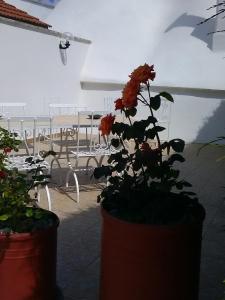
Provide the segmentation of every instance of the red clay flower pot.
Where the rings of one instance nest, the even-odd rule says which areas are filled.
[[[181,225],[155,225],[135,224],[120,220],[112,216],[102,208],[102,215],[103,219],[102,230],[101,261],[100,296],[100,300],[198,300],[198,294],[201,245],[202,227],[202,220],[199,224]]]
[[[59,222],[58,218],[55,214],[56,221],[55,225],[49,228],[31,233],[21,233],[5,235],[6,234],[0,234],[0,300],[56,300],[56,265],[57,243],[57,229]]]

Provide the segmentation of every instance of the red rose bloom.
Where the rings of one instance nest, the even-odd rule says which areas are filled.
[[[6,154],[11,152],[12,150],[12,148],[8,147],[7,147],[3,149],[4,153]]]
[[[139,83],[147,83],[148,80],[152,80],[153,81],[155,77],[156,73],[154,71],[154,65],[148,66],[150,65],[146,64],[142,66],[140,66],[133,71],[129,77],[133,80],[138,82]]]
[[[107,115],[101,119],[101,123],[99,127],[100,132],[101,130],[101,135],[109,135],[112,129],[112,126],[114,122],[115,118],[116,117],[111,114],[109,114]]]
[[[124,107],[123,103],[121,98],[117,99],[115,102],[114,100],[115,106],[115,110],[122,110]]]
[[[6,173],[5,172],[0,170],[0,178],[5,178],[6,177]]]
[[[141,150],[144,151],[151,151],[151,149],[148,143],[146,143],[146,142],[141,145]]]
[[[122,97],[122,104],[123,104],[125,108],[132,108],[137,106],[137,97],[140,87],[139,83],[137,81],[131,80],[126,84],[126,85],[124,89],[123,88]]]

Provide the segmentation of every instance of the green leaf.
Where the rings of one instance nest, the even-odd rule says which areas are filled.
[[[112,126],[112,133],[115,134],[115,133],[119,136],[124,132],[127,127],[128,127],[130,126],[121,122],[115,122]]]
[[[138,110],[134,107],[126,110],[125,111],[125,116],[128,117],[130,116],[133,117],[136,115],[137,111]]]
[[[153,129],[157,132],[161,132],[161,131],[165,130],[165,127],[159,126],[155,126]]]
[[[33,215],[33,210],[30,208],[26,210],[26,213],[25,213],[28,218],[32,217]]]
[[[169,142],[169,143],[173,150],[177,152],[183,152],[185,146],[185,142],[181,139],[174,139]]]
[[[150,139],[154,139],[154,138],[158,132],[160,132],[164,130],[165,130],[165,128],[160,126],[156,126],[152,128],[147,130],[145,133],[146,137]]]
[[[146,120],[148,124],[149,126],[149,124],[153,124],[157,123],[157,119],[153,116],[149,116],[147,120]]]
[[[103,165],[102,167],[98,167],[94,169],[94,173],[93,174],[95,179],[98,179],[104,176],[107,177],[107,176],[111,176],[112,172],[111,167],[109,166],[105,166]]]
[[[169,178],[175,178],[175,179],[179,177],[179,175],[180,171],[178,170],[170,169],[168,175]]]
[[[154,128],[150,128],[152,129],[148,129],[145,134],[148,139],[154,139],[154,138],[156,134],[156,130],[155,132]]]
[[[118,139],[113,138],[112,140],[111,138],[111,145],[116,148],[118,148],[120,144],[120,140]]]
[[[186,187],[192,187],[192,184],[186,181],[183,181],[183,185]]]
[[[161,148],[162,150],[166,149],[167,153],[168,156],[170,152],[170,144],[167,142],[165,142],[161,144]]]
[[[174,100],[171,94],[167,92],[163,91],[165,92],[161,92],[159,95],[171,102],[174,102]]]
[[[4,215],[0,215],[0,221],[4,221],[8,220],[9,216],[8,214],[2,214]]]
[[[168,163],[171,164],[172,164],[176,161],[183,162],[185,161],[184,157],[179,154],[173,154],[173,156],[172,154],[168,160]]]
[[[177,190],[178,189],[180,190],[183,189],[183,187],[192,187],[192,186],[189,182],[182,180],[176,183]]]
[[[128,150],[126,149],[122,149],[121,151],[122,155],[127,155],[128,154]]]
[[[196,194],[196,193],[189,191],[184,191],[180,193],[181,195],[190,196],[195,196]]]
[[[161,104],[161,100],[160,95],[156,95],[156,96],[150,98],[150,107],[155,110],[158,110]]]

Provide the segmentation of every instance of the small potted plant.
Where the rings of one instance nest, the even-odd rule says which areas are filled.
[[[108,160],[108,165],[103,165],[94,170],[94,178],[107,177],[107,184],[98,197],[98,201],[101,202],[102,222],[101,265],[100,300],[145,300],[149,299],[160,300],[198,300],[198,294],[202,225],[205,215],[204,209],[193,192],[184,189],[191,187],[191,184],[179,178],[179,170],[174,166],[185,160],[180,153],[184,150],[185,142],[179,138],[161,142],[159,133],[165,129],[158,124],[154,112],[159,109],[162,99],[173,102],[173,97],[165,91],[153,96],[150,92],[150,84],[155,78],[154,67],[146,64],[139,67],[132,72],[129,80],[123,90],[121,98],[115,101],[115,109],[124,114],[128,122],[115,122],[115,116],[110,114],[103,118],[99,128],[103,135],[114,135],[110,144],[119,151],[112,153]],[[143,104],[150,114],[147,119],[132,121],[137,112],[138,104]],[[127,150],[127,141],[134,144],[133,149]],[[157,147],[150,146],[155,139]]]
[[[29,174],[22,174],[15,168],[9,168],[7,163],[8,155],[13,151],[18,151],[20,141],[15,134],[0,127],[0,298],[3,300],[23,300],[27,299],[38,300],[55,300],[56,296],[56,254],[58,218],[54,213],[37,207],[34,203],[34,199],[30,196],[30,190],[37,185],[46,183],[46,175],[40,174],[41,167],[34,168]],[[28,161],[32,164],[32,159],[28,158]]]

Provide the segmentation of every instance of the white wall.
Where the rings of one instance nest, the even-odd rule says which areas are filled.
[[[0,102],[27,102],[27,114],[37,115],[42,114],[48,114],[48,103],[52,102],[73,103],[78,103],[80,91],[80,75],[89,45],[73,41],[70,41],[71,45],[67,51],[67,65],[62,64],[59,52],[59,44],[60,38],[55,36],[11,26],[0,23],[1,48],[0,49],[0,77],[1,87]]]
[[[142,0],[114,0],[108,1],[98,0],[94,1],[90,0],[83,1],[75,0],[61,0],[54,10],[41,11],[40,7],[33,5],[29,5],[29,12],[39,17],[43,16],[46,22],[53,25],[53,29],[63,32],[70,32],[75,35],[92,40],[82,71],[82,81],[126,82],[131,71],[137,66],[146,62],[154,65],[157,74],[154,84],[168,86],[195,87],[205,89],[213,89],[224,90],[225,67],[224,50],[222,46],[218,47],[218,41],[215,36],[206,35],[208,32],[216,29],[213,21],[200,26],[196,24],[214,12],[205,10],[216,2],[211,0],[160,0],[156,1]],[[206,141],[222,133],[221,130],[225,130],[225,120],[223,116],[224,97],[196,97],[192,95],[174,95],[175,103],[172,107],[170,132],[173,137],[182,137],[187,141]],[[99,109],[104,107],[104,98],[109,97],[113,99],[120,95],[120,91],[108,91],[103,89],[102,91],[84,90],[79,94],[79,101],[80,105]],[[7,0],[13,2],[18,7],[25,9],[25,2],[18,0]],[[52,89],[51,84],[45,90],[46,95]],[[65,96],[67,88],[63,85],[63,93]],[[59,87],[55,87],[58,95]]]
[[[215,29],[212,23],[199,26],[196,24],[209,15],[214,11],[207,12],[207,8],[213,4],[211,0],[188,1],[184,0],[160,0],[156,1],[142,0],[121,0],[108,1],[98,0],[94,1],[88,0],[84,1],[74,0],[61,0],[46,20],[53,25],[56,30],[72,32],[76,35],[91,39],[94,43],[90,48],[83,72],[82,80],[103,80],[112,81],[116,80],[125,81],[130,70],[138,65],[146,62],[155,64],[157,72],[157,84],[165,84],[183,86],[192,86],[212,88],[223,88],[223,81],[225,62],[221,53],[217,54],[207,47],[211,42],[212,36],[207,36],[208,31]]]
[[[160,111],[156,113],[157,119],[164,122],[159,125],[167,127],[169,131],[162,132],[160,136],[164,139],[168,134],[168,138],[182,138],[188,143],[195,142],[204,143],[214,139],[219,136],[225,136],[225,99],[214,98],[208,97],[188,95],[182,95],[173,93],[174,103],[167,102],[167,106],[165,109],[164,104]],[[106,110],[111,108],[111,111],[114,112],[114,101],[121,96],[121,91],[86,91],[82,93],[79,102],[91,109],[101,110],[103,108]],[[148,109],[139,103],[137,108],[138,110],[138,117],[145,118],[149,113]],[[111,107],[107,104],[111,101]]]

